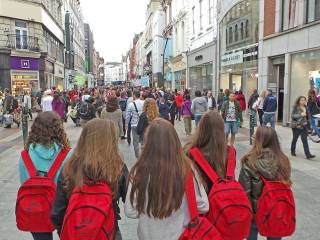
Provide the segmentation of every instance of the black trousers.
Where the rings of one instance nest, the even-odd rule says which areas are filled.
[[[31,233],[33,237],[34,240],[53,240],[53,233]]]
[[[294,153],[295,153],[296,149],[296,144],[299,137],[301,137],[305,154],[307,157],[311,155],[310,152],[308,142],[308,138],[307,140],[308,135],[308,131],[306,127],[302,128],[292,128],[293,133],[293,137],[291,147],[291,152]]]
[[[260,126],[263,126],[263,115],[264,113],[262,109],[258,109],[259,120]]]

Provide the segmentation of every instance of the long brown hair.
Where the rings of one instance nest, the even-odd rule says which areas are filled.
[[[185,146],[186,153],[189,153],[190,149],[195,147],[199,148],[202,153],[211,166],[216,172],[219,177],[224,178],[226,173],[227,152],[227,146],[225,138],[224,127],[224,122],[221,116],[218,112],[214,111],[210,111],[204,115],[201,119],[196,133],[190,143]]]
[[[119,101],[117,97],[112,96],[110,97],[109,97],[107,102],[106,105],[106,111],[109,112],[115,112],[118,108],[119,110]]]
[[[84,127],[77,145],[70,159],[67,163],[63,171],[66,192],[70,195],[74,187],[81,187],[84,183],[85,179],[89,179],[95,182],[100,181],[107,182],[112,189],[115,197],[117,193],[118,187],[118,182],[123,170],[124,164],[119,152],[117,134],[117,129],[115,125],[112,121],[108,120],[95,119],[88,122]]]
[[[159,112],[156,101],[155,100],[151,98],[147,98],[144,103],[143,108],[143,113],[144,111],[147,115],[148,121],[151,122],[158,117],[159,117]]]
[[[247,165],[249,168],[258,173],[257,162],[257,157],[261,154],[264,149],[271,149],[275,157],[274,161],[276,161],[277,166],[279,166],[277,178],[282,181],[288,184],[291,184],[291,167],[290,162],[288,158],[281,149],[280,143],[276,132],[273,128],[267,127],[258,127],[258,128],[255,134],[255,139],[253,147],[249,153],[244,156],[241,160],[242,165]]]
[[[42,112],[44,113],[39,113],[34,122],[31,128],[27,142],[24,149],[28,150],[32,144],[39,144],[44,146],[48,148],[52,147],[54,143],[58,144],[64,149],[70,148],[70,144],[64,129],[63,125],[59,116],[54,112]]]
[[[158,219],[163,219],[171,216],[173,212],[179,209],[182,203],[184,192],[184,186],[187,174],[191,170],[190,161],[184,154],[179,138],[172,124],[165,120],[157,118],[150,124],[145,136],[146,136],[143,150],[137,162],[132,169],[130,173],[130,180],[132,184],[132,188],[130,198],[132,205],[136,197],[136,208],[139,213],[143,213]]]

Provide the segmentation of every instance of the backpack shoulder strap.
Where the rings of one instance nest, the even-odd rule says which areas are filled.
[[[139,113],[138,108],[137,110],[137,106],[135,102],[133,102],[133,104],[137,113]]]
[[[28,172],[30,177],[36,177],[37,175],[37,171],[28,152],[29,151],[25,150],[23,152],[22,150],[21,156],[26,168]]]
[[[62,149],[58,155],[57,156],[54,162],[48,172],[47,177],[51,179],[53,179],[55,176],[58,170],[62,164],[62,163],[66,157],[68,153],[71,150],[67,149]]]
[[[227,166],[226,177],[233,178],[235,177],[236,159],[236,151],[234,147],[232,146],[230,146],[228,150],[229,150],[229,153]]]
[[[219,177],[204,157],[198,148],[194,148],[190,150],[191,157],[192,156],[196,162],[207,175],[213,183],[217,182],[219,178]]]
[[[188,205],[190,217],[190,221],[194,220],[195,219],[199,216],[199,212],[198,212],[194,186],[193,175],[192,170],[188,175],[185,185],[185,191]]]

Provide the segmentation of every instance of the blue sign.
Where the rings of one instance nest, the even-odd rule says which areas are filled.
[[[150,78],[147,76],[143,77],[141,79],[141,86],[144,87],[150,87]]]
[[[172,72],[167,72],[165,76],[167,82],[168,81],[172,81]]]

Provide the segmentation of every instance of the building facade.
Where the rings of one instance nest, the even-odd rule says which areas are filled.
[[[114,62],[107,62],[105,65],[105,75],[106,85],[110,84],[114,84],[119,82],[123,82],[124,78],[124,74],[123,70],[122,63]]]
[[[302,0],[298,1],[290,0],[265,0],[260,2],[261,22],[260,20],[259,79],[259,89],[272,89],[278,98],[278,121],[283,123],[283,125],[287,125],[290,120],[292,107],[299,96],[307,96],[308,90],[312,88],[320,89],[320,1],[316,0]]]
[[[67,79],[65,88],[69,89],[72,88],[76,85],[80,87],[85,85],[87,79],[85,74],[86,70],[85,59],[85,37],[83,17],[80,2],[80,0],[65,0],[64,3],[65,29],[65,79]]]
[[[49,1],[41,0],[27,0],[23,1],[13,0],[0,0],[0,84],[1,88],[8,88],[12,90],[13,95],[19,95],[26,91],[33,93],[41,89],[46,89],[55,86],[63,88],[64,70],[64,41],[62,15],[62,0],[56,0]]]
[[[217,0],[191,0],[189,8],[189,41],[188,64],[188,86],[190,89],[197,90],[210,89],[216,92],[215,79],[217,78],[216,67],[217,62],[216,58],[217,50],[216,52],[217,44]]]
[[[219,79],[217,84],[220,89],[229,89],[233,91],[238,91],[242,90],[247,100],[254,89],[257,89],[258,85],[258,59],[259,37],[259,0],[225,0],[220,2],[218,8],[218,16],[219,32],[218,41],[219,45],[218,50],[219,61],[218,65],[219,75]]]

